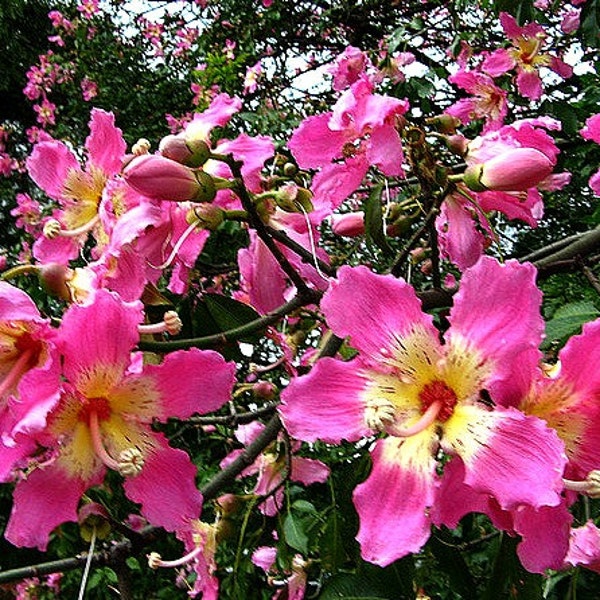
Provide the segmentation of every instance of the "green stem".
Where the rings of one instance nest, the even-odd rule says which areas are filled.
[[[31,274],[33,273],[38,274],[41,268],[37,265],[27,264],[18,265],[9,269],[0,275],[0,280],[7,281],[24,274]]]

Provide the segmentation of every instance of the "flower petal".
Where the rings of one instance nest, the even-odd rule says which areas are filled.
[[[384,567],[409,553],[419,551],[430,536],[430,525],[427,511],[433,502],[435,479],[435,465],[432,446],[432,431],[427,430],[403,441],[390,437],[379,441],[372,452],[373,468],[367,480],[356,488],[353,498],[361,522],[357,538],[361,546],[361,556],[368,561]]]
[[[46,550],[50,533],[60,524],[70,521],[77,521],[77,507],[81,496],[89,485],[80,479],[67,477],[64,471],[55,464],[51,466],[35,470],[25,479],[18,483],[14,492],[14,502],[11,516],[6,529],[5,536],[8,541],[17,546],[37,547],[41,552]]]
[[[458,405],[452,416],[444,425],[442,446],[445,450],[459,455],[465,464],[465,483],[480,492],[486,492],[495,497],[503,509],[512,509],[521,503],[536,507],[557,505],[561,501],[562,477],[566,460],[563,444],[553,430],[549,429],[541,419],[527,416],[512,408],[489,411],[474,405]]]
[[[321,303],[321,307],[332,330],[340,337],[350,336],[351,345],[376,362],[384,361],[392,354],[398,343],[399,339],[407,336],[417,328],[423,331],[426,337],[430,337],[433,344],[437,346],[438,335],[432,324],[431,316],[422,313],[421,304],[412,287],[402,280],[389,276],[376,275],[363,265],[355,268],[344,266],[338,271],[338,280],[332,282]]]
[[[362,364],[359,360],[344,362],[328,357],[319,360],[308,375],[294,379],[282,394],[282,404],[279,409],[286,427],[292,436],[298,439],[308,441],[322,440],[331,443],[337,443],[344,439],[354,441],[372,433],[364,421],[365,403],[361,396],[369,381],[360,373]]]
[[[528,391],[532,375],[542,355],[536,350],[541,342],[544,325],[540,312],[541,293],[535,284],[536,270],[531,264],[521,264],[511,259],[503,265],[493,258],[483,256],[475,266],[465,272],[449,318],[452,326],[446,337],[449,345],[472,347],[481,353],[482,360],[490,362],[493,366],[487,388],[496,403],[516,404]]]
[[[94,107],[91,112],[91,118],[89,123],[90,133],[86,140],[85,146],[89,155],[89,162],[103,170],[108,175],[115,175],[121,170],[122,164],[122,160],[126,150],[126,143],[123,138],[122,131],[115,126],[115,119],[114,114]]]
[[[154,525],[162,527],[169,531],[181,530],[188,526],[190,520],[199,518],[202,505],[202,497],[195,484],[196,468],[184,451],[172,448],[168,445],[163,435],[154,434],[154,448],[146,454],[144,467],[137,476],[126,478],[124,484],[125,493],[133,501],[141,504],[141,513]]]

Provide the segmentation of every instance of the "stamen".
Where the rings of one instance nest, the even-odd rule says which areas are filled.
[[[600,470],[594,470],[589,473],[584,481],[576,481],[567,479],[563,479],[563,482],[565,489],[585,495],[593,499],[597,499],[600,498]]]
[[[118,461],[109,455],[103,444],[99,424],[98,414],[95,410],[89,413],[89,425],[94,449],[97,455],[107,467],[118,472],[124,476],[134,476],[139,474],[143,467],[144,462],[142,452],[137,448],[129,448],[121,451]]]
[[[16,386],[21,377],[28,370],[31,357],[34,353],[34,347],[29,347],[22,352],[13,365],[3,381],[0,384],[0,399]]]
[[[416,423],[409,427],[403,428],[397,427],[394,425],[387,429],[390,434],[397,437],[411,437],[427,429],[437,418],[443,406],[443,401],[437,400],[431,404]]]
[[[202,551],[202,547],[198,546],[189,553],[178,559],[170,561],[163,561],[159,553],[153,552],[147,555],[148,561],[148,565],[150,568],[155,570],[161,567],[178,567],[187,564],[196,558]]]
[[[138,330],[140,334],[157,334],[166,332],[172,335],[176,335],[182,330],[182,322],[176,311],[167,311],[163,317],[163,321],[153,324],[138,325]]]
[[[44,224],[43,231],[44,236],[49,239],[53,239],[59,236],[61,237],[72,238],[80,236],[89,232],[99,223],[100,219],[99,215],[96,215],[85,224],[75,229],[63,229],[61,223],[55,219],[51,219]]]
[[[201,224],[200,219],[195,219],[188,227],[183,233],[178,240],[172,250],[169,256],[163,264],[159,265],[154,265],[148,262],[149,266],[154,269],[162,270],[170,266],[174,260],[181,247],[188,237],[193,233],[197,226]]]
[[[390,400],[383,398],[373,398],[368,401],[367,404],[364,417],[367,427],[375,431],[384,431],[389,424],[393,423],[396,410],[395,406]]]

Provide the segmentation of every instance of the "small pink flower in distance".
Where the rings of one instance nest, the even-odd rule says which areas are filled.
[[[78,6],[77,5],[77,9],[81,14],[83,18],[90,19],[100,12],[99,4],[99,0],[81,0]]]
[[[253,93],[256,91],[258,84],[258,80],[263,71],[260,59],[256,64],[251,67],[247,68],[244,80],[244,87],[243,94]]]
[[[195,413],[205,413],[218,409],[229,399],[234,380],[235,365],[227,362],[216,352],[193,349],[169,354],[160,365],[142,365],[141,356],[130,354],[139,340],[138,326],[143,319],[142,303],[125,303],[116,294],[100,289],[93,295],[93,301],[84,305],[72,305],[63,316],[58,341],[62,356],[63,373],[60,398],[47,418],[44,443],[47,450],[47,463],[34,469],[15,487],[13,508],[5,536],[13,545],[46,548],[50,531],[64,522],[77,520],[77,505],[85,490],[102,482],[107,467],[124,475],[124,492],[134,502],[141,504],[141,513],[150,523],[172,531],[182,530],[200,514],[201,496],[195,484],[196,469],[185,452],[169,446],[164,435],[153,431],[151,422],[172,417],[184,419]],[[22,398],[29,403],[39,392],[33,385],[22,386]]]
[[[337,91],[343,90],[356,82],[365,72],[368,66],[372,66],[367,54],[356,47],[348,46],[336,59],[333,65],[329,69],[329,73],[333,74],[333,89]]]
[[[453,474],[438,475],[437,461],[440,455],[453,456],[464,468],[464,483],[478,493],[493,498],[504,511],[527,505],[535,509],[560,505],[565,457],[563,443],[544,421],[503,405],[525,393],[524,383],[536,368],[543,325],[539,311],[541,294],[535,285],[535,268],[508,260],[504,265],[485,256],[464,273],[449,316],[450,326],[443,345],[430,315],[424,314],[413,289],[405,281],[372,273],[365,267],[342,267],[320,304],[330,329],[358,350],[358,356],[347,362],[331,358],[319,359],[308,375],[293,379],[283,393],[280,409],[285,427],[295,439],[330,443],[353,442],[382,433],[373,444],[371,475],[353,491],[360,524],[358,538],[363,559],[384,566],[409,553],[419,551],[430,535],[431,512],[436,502],[436,491],[442,482],[451,485]],[[482,398],[492,398],[494,409]]]
[[[536,23],[530,23],[521,28],[514,17],[505,12],[500,12],[500,21],[505,33],[513,45],[511,49],[498,49],[487,57],[482,64],[482,70],[494,77],[501,75],[512,69],[516,69],[517,75],[516,80],[518,89],[520,94],[532,100],[539,100],[542,94],[542,86],[538,68],[547,66],[564,79],[572,76],[572,68],[556,56],[541,52],[543,46],[547,36],[543,27]]]
[[[275,516],[281,508],[283,499],[283,491],[282,484],[287,462],[286,457],[277,450],[278,441],[264,451],[252,465],[242,472],[242,476],[246,477],[258,474],[254,493],[259,496],[266,496],[265,500],[260,506],[261,512],[268,516]],[[290,460],[291,472],[286,474],[290,481],[298,482],[307,485],[326,481],[330,473],[329,469],[325,464],[318,460],[298,456],[293,454]],[[247,446],[264,430],[264,424],[257,422],[238,427],[235,435],[238,440]],[[221,467],[225,467],[241,454],[244,450],[233,450],[221,463]],[[299,450],[300,442],[295,442],[290,449],[294,452]]]
[[[33,105],[34,110],[37,114],[36,120],[42,127],[46,128],[51,125],[56,125],[56,105],[48,100],[47,98],[43,98],[42,103]]]
[[[387,176],[403,177],[403,154],[400,136],[395,126],[396,120],[408,110],[408,101],[372,93],[374,87],[367,80],[359,79],[341,95],[331,112],[309,117],[303,121],[293,134],[288,145],[301,168],[310,169],[320,169],[313,179],[311,190],[314,195],[314,202],[328,204],[333,211],[345,199],[359,187],[370,166],[376,166]]]
[[[84,77],[81,82],[81,88],[84,101],[89,101],[96,97],[98,93],[98,87],[97,83],[91,80],[88,77]]]
[[[508,110],[506,97],[508,93],[495,85],[491,77],[479,71],[467,71],[462,69],[447,79],[472,96],[468,98],[463,98],[444,111],[446,113],[459,119],[461,123],[467,124],[476,119],[485,119],[484,131],[496,129],[502,126]]]

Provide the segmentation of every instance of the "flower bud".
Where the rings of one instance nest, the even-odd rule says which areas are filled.
[[[542,152],[533,148],[515,148],[515,149],[504,152],[486,162],[469,166],[465,171],[463,181],[468,188],[477,192],[489,190],[512,192],[524,191],[535,186],[549,176],[553,169],[553,162]]]
[[[127,183],[137,192],[151,199],[180,202],[185,201],[209,202],[214,199],[216,192],[215,186],[211,176],[202,171],[195,171],[186,166],[160,155],[144,155],[133,159],[124,169],[123,175]]]
[[[253,384],[252,390],[253,394],[258,398],[270,400],[274,397],[276,389],[273,383],[265,380],[261,380]]]
[[[179,135],[169,135],[164,137],[159,144],[159,153],[163,156],[184,165],[192,167],[198,167],[204,164],[208,159],[210,155],[210,149],[208,145],[204,140],[191,138],[189,139],[180,133]]]
[[[353,237],[365,234],[364,212],[360,211],[350,213],[331,215],[331,230],[337,235],[342,236]]]
[[[219,207],[212,204],[203,204],[200,206],[194,207],[186,217],[186,221],[190,224],[195,221],[199,221],[198,228],[214,231],[225,221],[225,211]]]
[[[43,289],[47,293],[67,301],[71,301],[71,294],[67,283],[73,276],[73,271],[68,266],[57,263],[48,263],[40,266],[38,273],[39,279]]]

